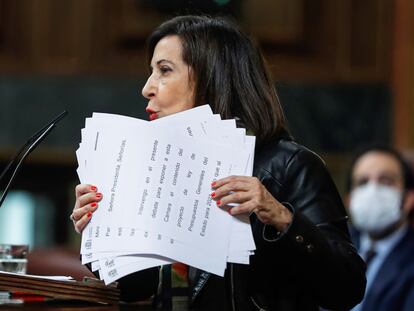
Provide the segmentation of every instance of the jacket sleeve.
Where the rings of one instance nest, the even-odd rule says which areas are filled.
[[[366,282],[364,261],[360,258],[350,240],[347,225],[347,216],[342,201],[322,159],[314,153],[306,149],[300,149],[288,160],[282,183],[278,186],[280,191],[274,196],[293,212],[293,221],[284,233],[277,233],[274,227],[264,226],[262,237],[268,244],[282,242],[282,245],[287,245],[288,253],[296,259],[295,263],[303,273],[302,281],[306,283],[306,288],[310,291],[321,307],[328,309],[349,309],[361,301],[364,295]]]
[[[406,297],[404,301],[403,306],[401,310],[406,311],[411,311],[414,305],[414,283],[412,280],[411,283],[407,286],[409,287],[407,296]]]

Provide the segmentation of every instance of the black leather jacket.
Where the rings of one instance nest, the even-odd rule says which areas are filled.
[[[347,217],[340,197],[322,159],[312,151],[288,139],[282,139],[265,145],[257,151],[255,157],[254,174],[275,197],[293,212],[293,221],[285,233],[278,233],[274,227],[265,225],[252,214],[251,223],[257,249],[252,257],[250,265],[229,264],[224,278],[194,269],[190,269],[191,295],[192,309],[197,310],[266,310],[297,311],[319,310],[319,306],[326,309],[348,310],[362,300],[365,289],[365,265],[350,241],[347,225]],[[155,286],[152,279],[150,283]]]

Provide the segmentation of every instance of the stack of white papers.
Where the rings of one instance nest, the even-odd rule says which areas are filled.
[[[205,105],[150,122],[120,115],[94,113],[91,119],[87,117],[85,127],[81,133],[82,140],[76,153],[79,166],[77,170],[81,183],[96,185],[103,198],[82,234],[81,252],[83,264],[91,263],[93,271],[99,271],[100,278],[108,284],[128,274],[145,269],[175,262],[181,262],[223,277],[227,262],[247,264],[255,248],[248,215],[231,216],[225,208],[218,208],[211,197],[211,182],[232,175],[252,176],[255,137],[246,135],[245,129],[236,128],[236,120],[221,120],[220,116],[212,113],[210,106]]]

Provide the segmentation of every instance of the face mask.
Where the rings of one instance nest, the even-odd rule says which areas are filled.
[[[389,186],[380,185],[373,183],[369,183],[359,187],[352,191],[350,203],[350,212],[353,224],[358,230],[367,232],[376,233],[382,232],[400,220],[402,217],[401,205],[402,201],[402,191],[401,191]]]

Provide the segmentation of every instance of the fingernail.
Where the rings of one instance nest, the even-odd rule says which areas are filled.
[[[212,188],[213,187],[217,184],[216,183],[214,180],[211,184]]]
[[[92,186],[89,188],[93,191],[96,191],[97,189],[97,187],[96,186]]]
[[[92,213],[90,212],[88,212],[87,215],[88,218],[91,218],[92,217]]]
[[[100,193],[96,193],[96,198],[100,199],[102,196],[102,194]]]
[[[219,199],[216,203],[218,207],[221,203],[221,202]]]
[[[212,199],[213,198],[216,196],[215,192],[212,192],[211,195]]]
[[[97,203],[96,202],[92,202],[91,205],[91,207],[96,207],[97,205]]]

